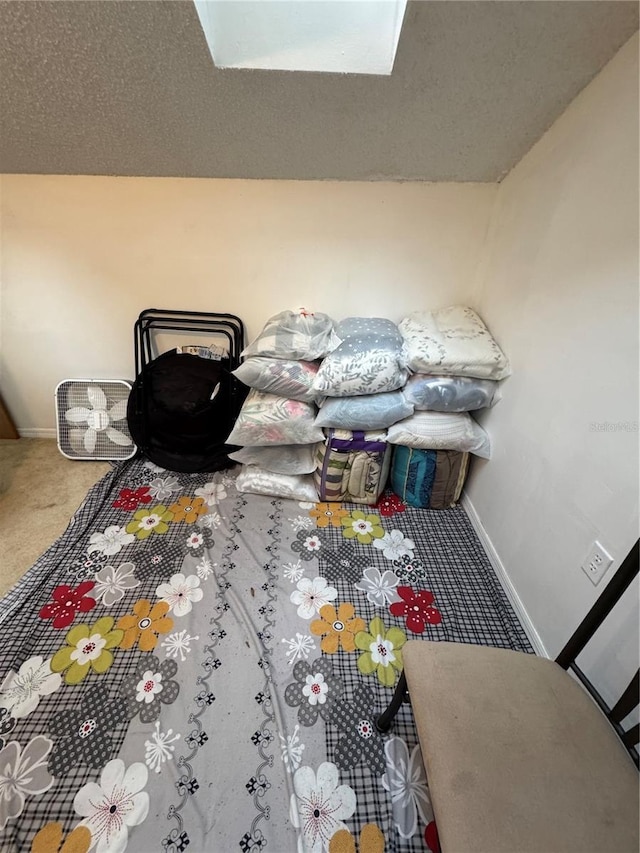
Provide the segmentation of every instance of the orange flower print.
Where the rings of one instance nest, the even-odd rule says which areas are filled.
[[[316,520],[316,526],[320,528],[325,528],[330,526],[338,528],[342,527],[341,519],[348,515],[348,510],[342,509],[340,503],[318,503],[315,508],[309,512],[309,515]]]
[[[323,652],[330,654],[337,652],[339,648],[347,652],[355,651],[355,634],[365,629],[366,625],[363,619],[354,616],[356,610],[351,603],[344,603],[339,605],[338,609],[329,604],[322,606],[319,611],[320,619],[312,622],[310,628],[312,634],[323,637],[320,645]]]
[[[165,601],[156,602],[153,606],[149,600],[141,599],[133,607],[133,615],[128,615],[121,617],[116,626],[125,632],[119,647],[126,649],[133,647],[137,641],[139,648],[143,651],[152,651],[155,647],[160,635],[168,632],[173,628],[174,620],[166,615],[170,605]]]
[[[76,826],[64,840],[63,836],[63,825],[58,822],[49,822],[35,835],[31,847],[31,853],[87,853],[91,845],[92,838],[90,830],[84,826]]]
[[[180,497],[178,501],[170,506],[169,510],[173,515],[173,521],[178,522],[183,521],[189,524],[193,524],[197,521],[198,517],[207,513],[208,510],[203,497]]]

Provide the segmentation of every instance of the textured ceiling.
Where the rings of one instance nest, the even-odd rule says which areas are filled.
[[[351,76],[246,70],[217,70],[213,65],[191,0],[167,2],[96,0],[88,2],[0,0],[0,172],[30,173],[356,180],[395,179],[442,181],[495,181],[504,176],[638,27],[638,3],[567,0],[560,2],[470,2],[418,0],[408,6],[392,77]]]

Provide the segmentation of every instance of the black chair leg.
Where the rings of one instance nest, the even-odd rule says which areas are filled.
[[[382,733],[387,733],[401,705],[404,701],[409,701],[407,687],[406,677],[404,671],[401,674],[393,696],[387,709],[379,716],[375,722],[376,728]]]

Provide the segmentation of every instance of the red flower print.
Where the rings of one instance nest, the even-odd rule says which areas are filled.
[[[432,853],[441,853],[437,829],[435,821],[431,821],[426,827],[424,835],[425,841],[429,850]]]
[[[407,629],[415,633],[422,633],[425,629],[427,623],[434,625],[440,624],[442,620],[441,613],[433,606],[434,598],[432,592],[421,590],[414,592],[412,588],[407,586],[399,586],[396,590],[402,601],[392,603],[389,608],[392,615],[405,617]]]
[[[61,585],[55,588],[52,594],[53,602],[44,606],[39,612],[39,616],[43,619],[52,619],[53,628],[62,629],[68,627],[73,621],[77,612],[85,613],[93,609],[96,605],[96,600],[86,595],[95,585],[94,581],[84,581],[75,588],[65,585]]]
[[[379,499],[375,507],[383,517],[389,517],[406,510],[406,505],[396,494],[391,492],[382,495]]]
[[[143,486],[134,490],[127,488],[122,489],[117,500],[113,502],[112,507],[122,509],[128,511],[135,511],[140,504],[147,504],[151,502],[152,497],[149,493],[149,486]]]

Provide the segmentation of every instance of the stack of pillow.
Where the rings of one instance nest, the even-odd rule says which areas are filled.
[[[318,498],[311,474],[315,468],[314,451],[317,443],[324,440],[323,430],[315,424],[317,393],[313,386],[321,360],[341,342],[335,331],[335,323],[328,315],[301,310],[281,312],[269,319],[261,333],[242,353],[244,361],[234,372],[235,376],[251,389],[243,405],[227,443],[241,446],[240,450],[230,454],[230,458],[245,465],[236,482],[239,491],[293,498],[316,502]]]
[[[325,396],[314,424],[327,432],[327,443],[319,447],[316,459],[316,482],[322,499],[347,500],[359,503],[375,503],[385,484],[389,468],[384,463],[384,454],[375,461],[367,448],[385,441],[387,427],[411,415],[415,407],[404,398],[401,390],[408,377],[403,341],[397,325],[388,319],[350,317],[337,324],[336,331],[342,342],[322,362],[312,385],[318,394]],[[354,464],[362,475],[357,478],[351,476]],[[354,438],[353,451],[349,450],[349,441]],[[334,437],[344,452],[338,449]],[[360,485],[355,488],[356,479]],[[375,473],[376,483],[372,482]]]
[[[489,436],[468,412],[492,406],[499,399],[498,382],[511,374],[508,361],[478,315],[469,307],[456,306],[433,312],[415,312],[401,321],[398,327],[404,340],[408,368],[413,372],[403,390],[405,398],[415,409],[414,414],[390,427],[387,438],[389,443],[419,451],[444,451],[471,452],[488,460],[491,453]],[[399,480],[406,480],[407,455],[396,452],[392,474],[392,484],[396,492]],[[465,464],[457,489],[459,495],[466,468]]]
[[[238,490],[311,501],[332,499],[324,495],[339,488],[333,470],[331,488],[323,486],[323,472],[332,469],[329,457],[336,439],[345,453],[353,437],[352,459],[359,461],[359,448],[373,441],[396,446],[391,473],[393,490],[413,505],[442,508],[458,500],[466,472],[469,452],[488,459],[491,451],[489,437],[469,413],[492,405],[499,399],[498,383],[511,373],[508,362],[477,313],[467,307],[456,306],[432,312],[414,312],[397,325],[389,319],[350,317],[336,324],[326,314],[284,310],[270,319],[258,337],[243,352],[244,362],[233,374],[251,389],[227,442],[242,447],[229,457],[245,466],[237,480]],[[386,483],[368,484],[365,492],[357,498],[347,491],[339,499],[370,503]],[[387,477],[383,453],[377,460],[380,480]],[[345,467],[346,454],[333,467]]]
[[[408,376],[403,340],[397,325],[388,319],[350,317],[338,323],[336,330],[341,342],[323,361],[312,385],[318,394],[326,396],[316,420],[317,426],[356,430],[375,430],[385,428],[413,413],[413,406],[406,402],[400,390],[406,383]]]

